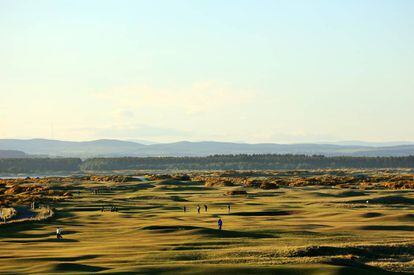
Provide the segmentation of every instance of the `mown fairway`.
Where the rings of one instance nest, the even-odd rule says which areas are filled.
[[[120,274],[135,273],[150,274],[162,273],[255,274],[380,274],[392,271],[414,272],[414,194],[410,191],[370,191],[317,187],[282,188],[270,191],[247,188],[248,196],[225,196],[224,192],[234,187],[205,188],[202,183],[167,181],[108,183],[81,182],[75,183],[73,189],[81,191],[69,200],[57,205],[57,215],[49,221],[6,226],[0,227],[0,274],[81,272]],[[54,233],[58,225],[63,228],[63,240],[56,240]],[[223,218],[224,231],[217,231],[217,217]],[[89,188],[103,188],[101,193],[93,194]],[[118,206],[118,212],[109,212],[109,205]],[[199,203],[201,207],[201,213],[197,214],[196,207]],[[105,212],[101,212],[102,204],[107,207]],[[208,212],[204,211],[203,204],[208,205]],[[231,213],[227,209],[227,203],[231,204]],[[187,206],[187,213],[183,213],[183,206]]]

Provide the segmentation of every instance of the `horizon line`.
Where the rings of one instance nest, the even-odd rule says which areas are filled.
[[[150,140],[136,140],[129,138],[100,138],[94,139],[74,140],[68,139],[46,138],[40,138],[34,137],[32,138],[0,138],[0,140],[8,140],[31,141],[38,140],[51,141],[70,142],[79,143],[86,142],[109,141],[113,141],[128,142],[143,145],[168,144],[177,143],[201,143],[205,142],[218,143],[231,143],[236,144],[257,145],[264,144],[287,145],[314,144],[319,145],[326,145],[361,146],[357,143],[366,144],[381,144],[404,145],[412,145],[414,141],[378,141],[356,140],[348,140],[326,141],[315,141],[293,142],[258,142],[236,141],[209,140],[185,140],[187,139],[172,141],[162,142],[158,142]]]

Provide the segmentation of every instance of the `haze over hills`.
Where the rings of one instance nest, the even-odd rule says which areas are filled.
[[[29,156],[25,153],[21,151],[15,150],[0,150],[0,158],[24,158]]]
[[[31,155],[45,155],[53,157],[80,157],[84,158],[95,157],[149,156],[204,156],[218,154],[306,154],[310,155],[317,154],[329,156],[403,156],[414,155],[414,144],[401,144],[390,146],[376,146],[369,143],[362,143],[366,145],[322,144],[287,144],[265,143],[254,144],[206,141],[200,142],[193,142],[185,141],[170,143],[143,144],[129,141],[103,139],[92,141],[80,141],[82,142],[41,139],[0,139],[0,150],[13,150],[22,151],[18,154],[14,154],[15,157],[27,157],[26,154]]]
[[[388,147],[404,145],[414,145],[414,142],[406,141],[401,141],[381,142],[371,142],[354,140],[351,140],[347,141],[329,142],[323,143],[325,144],[344,145],[364,146],[373,147]]]
[[[25,140],[15,139],[0,139],[0,149],[15,150],[19,150],[31,155],[67,156],[89,157],[94,156],[121,156],[126,155],[130,152],[134,152],[146,146],[135,142],[126,141],[101,139],[101,140],[77,142],[73,141],[66,141],[42,139],[29,139]]]

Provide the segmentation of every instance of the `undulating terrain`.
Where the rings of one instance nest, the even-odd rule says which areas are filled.
[[[7,223],[0,224],[0,274],[38,273],[56,274],[66,272],[72,275],[77,272],[119,274],[139,273],[146,274],[200,274],[310,274],[387,274],[391,272],[414,273],[414,195],[412,191],[413,174],[409,171],[350,171],[318,171],[257,172],[198,172],[175,175],[143,174],[132,177],[118,176],[89,176],[74,178],[24,179],[2,180],[1,197],[2,207],[18,211]],[[31,201],[36,201],[40,208],[48,206],[55,216],[19,221],[19,211],[25,213]],[[57,226],[63,227],[63,240],[57,240],[55,233]],[[219,216],[223,221],[223,231],[216,229]],[[198,215],[196,208],[198,204],[202,208]],[[44,189],[32,189],[40,185]],[[33,190],[40,190],[35,196]]]

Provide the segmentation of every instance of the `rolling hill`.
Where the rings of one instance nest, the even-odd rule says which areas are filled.
[[[85,141],[79,142],[42,139],[0,139],[0,150],[14,150],[20,151],[20,158],[22,154],[70,157],[80,157],[84,158],[93,157],[148,156],[204,156],[218,154],[298,154],[336,156],[403,156],[414,155],[414,144],[386,146],[375,146],[368,143],[363,143],[366,145],[322,144],[287,144],[265,143],[254,144],[242,143],[220,142],[209,141],[201,142],[192,142],[184,141],[172,143],[142,144],[136,142],[104,139],[92,141]]]

